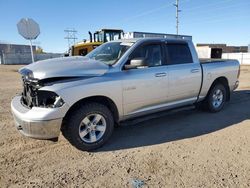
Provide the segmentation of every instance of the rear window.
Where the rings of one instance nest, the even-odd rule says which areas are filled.
[[[189,48],[187,44],[166,44],[167,50],[168,60],[168,64],[182,64],[193,63],[193,61],[191,53]]]

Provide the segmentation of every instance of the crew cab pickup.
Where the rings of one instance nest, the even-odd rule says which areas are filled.
[[[170,39],[145,38],[113,41],[103,44],[84,57],[67,57],[35,62],[18,70],[22,76],[23,86],[23,93],[12,98],[11,107],[17,129],[25,136],[41,139],[48,139],[57,138],[61,132],[70,143],[81,150],[93,150],[103,145],[111,136],[115,124],[128,119],[160,111],[167,110],[188,105],[195,105],[203,108],[211,112],[219,112],[230,98],[230,93],[237,88],[240,69],[239,62],[235,60],[199,60],[192,41],[185,39]]]

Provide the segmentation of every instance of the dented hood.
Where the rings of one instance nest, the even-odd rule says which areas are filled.
[[[99,76],[105,73],[106,73],[109,68],[109,66],[101,62],[92,60],[85,57],[77,56],[73,57],[66,57],[50,59],[36,62],[28,65],[20,69],[19,72],[22,74],[29,73],[29,75],[36,79],[42,79],[60,77],[71,77],[92,76]]]

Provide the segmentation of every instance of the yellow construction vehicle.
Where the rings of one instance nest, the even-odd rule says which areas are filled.
[[[121,39],[121,38],[123,34],[123,30],[119,29],[102,29],[100,30],[95,32],[93,36],[89,30],[89,42],[86,42],[86,41],[78,43],[72,46],[71,51],[71,55],[73,56],[77,56],[79,55],[84,56],[97,47],[102,44],[106,42],[114,40]]]

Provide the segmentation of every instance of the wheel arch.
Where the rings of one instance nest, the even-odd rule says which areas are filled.
[[[74,110],[87,103],[92,103],[90,102],[102,104],[108,107],[108,108],[111,112],[113,114],[114,120],[117,123],[119,120],[119,112],[117,107],[114,101],[108,97],[99,95],[95,96],[92,96],[81,99],[73,104],[66,113],[64,120],[68,120],[67,119]]]
[[[207,97],[214,86],[219,83],[223,85],[225,88],[227,93],[226,96],[226,101],[229,101],[231,96],[230,97],[230,92],[229,83],[227,78],[223,76],[219,77],[215,79],[210,87],[206,97]]]

